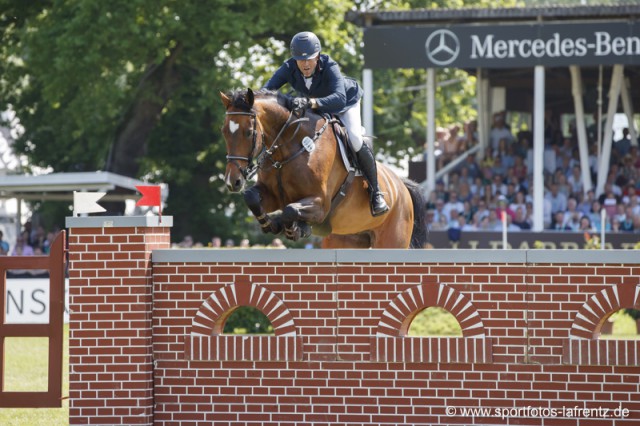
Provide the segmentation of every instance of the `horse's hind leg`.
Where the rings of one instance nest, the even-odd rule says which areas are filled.
[[[279,214],[269,216],[263,206],[273,204],[275,205],[275,198],[265,191],[257,184],[243,192],[244,199],[246,204],[256,218],[260,225],[263,232],[266,233],[280,234],[283,230],[282,220]]]
[[[372,243],[371,247],[380,249],[387,248],[409,248],[410,246],[413,227],[413,211],[405,211],[402,206],[396,204],[387,215],[384,222],[377,228],[373,231]]]

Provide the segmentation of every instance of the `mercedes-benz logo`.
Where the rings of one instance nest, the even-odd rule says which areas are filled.
[[[430,34],[425,43],[426,55],[431,62],[437,65],[444,66],[450,64],[458,57],[460,50],[460,43],[458,38],[452,31],[445,29],[439,29]]]

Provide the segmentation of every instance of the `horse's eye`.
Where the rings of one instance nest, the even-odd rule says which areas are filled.
[[[252,137],[253,133],[254,132],[250,129],[246,129],[248,130],[245,130],[245,136],[248,138]]]

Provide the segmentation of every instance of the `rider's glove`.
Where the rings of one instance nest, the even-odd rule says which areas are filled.
[[[297,116],[301,116],[304,115],[305,111],[311,106],[310,100],[308,98],[304,97],[297,97],[299,98],[294,98],[292,102],[292,110]]]

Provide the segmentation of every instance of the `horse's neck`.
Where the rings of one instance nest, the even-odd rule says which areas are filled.
[[[305,120],[297,123],[290,124],[297,119],[294,115],[289,120],[290,114],[274,106],[270,106],[269,110],[265,108],[259,118],[264,129],[266,148],[273,151],[273,157],[279,161],[286,159],[300,149],[302,139],[306,136],[313,137],[313,131]]]

